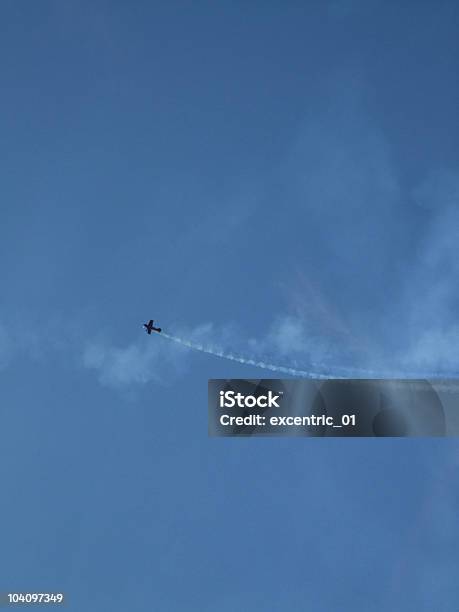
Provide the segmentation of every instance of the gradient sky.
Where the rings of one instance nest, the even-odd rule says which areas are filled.
[[[442,371],[459,371],[459,7],[457,2],[341,0],[314,2],[138,2],[61,0],[37,2],[3,0],[0,9],[1,88],[0,317],[1,511],[0,591],[65,591],[70,611],[332,612],[457,612],[459,601],[459,448],[455,440],[207,439],[207,378],[261,378],[268,373],[180,348],[161,337],[144,335],[139,325],[151,317],[165,330],[285,364],[364,365]]]

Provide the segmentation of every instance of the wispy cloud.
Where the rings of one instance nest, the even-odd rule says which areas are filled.
[[[83,366],[96,372],[102,385],[113,387],[121,387],[136,384],[143,384],[153,381],[157,383],[162,383],[175,374],[183,367],[182,350],[172,347],[167,343],[156,339],[152,341],[139,341],[123,347],[97,342],[88,343],[83,351],[82,358]]]
[[[282,315],[273,321],[265,336],[259,339],[251,337],[248,341],[248,348],[258,355],[267,354],[277,355],[280,358],[285,359],[296,360],[302,358],[308,361],[321,362],[326,358],[332,354],[332,346],[330,340],[325,337],[320,337],[314,330],[312,325],[308,325],[306,321],[291,315]]]
[[[417,257],[407,278],[402,298],[398,306],[405,315],[406,331],[404,336],[406,344],[405,350],[399,349],[403,362],[439,368],[459,370],[459,175],[449,172],[441,171],[433,174],[415,190],[414,196],[419,205],[427,209],[430,217],[428,229],[419,241],[417,251]]]

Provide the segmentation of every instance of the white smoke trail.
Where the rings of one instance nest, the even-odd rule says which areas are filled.
[[[331,377],[330,373],[322,373],[297,369],[285,366],[278,365],[256,360],[231,353],[224,352],[223,350],[207,345],[202,344],[162,332],[160,335],[189,348],[215,356],[243,364],[250,365],[280,373],[287,374],[304,378],[327,379]],[[345,378],[339,376],[336,378]]]
[[[318,379],[340,379],[357,378],[388,379],[401,382],[416,379],[426,379],[435,381],[435,386],[445,391],[457,392],[459,388],[459,383],[454,380],[458,378],[457,374],[434,372],[405,372],[402,377],[399,372],[380,371],[361,368],[328,366],[324,364],[312,363],[313,367],[317,367],[320,371],[304,370],[257,360],[232,353],[228,353],[217,347],[203,344],[167,333],[163,331],[160,335],[181,345],[204,353],[246,365],[250,365],[275,372],[303,378]]]

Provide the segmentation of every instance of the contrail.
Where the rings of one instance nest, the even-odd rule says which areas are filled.
[[[221,358],[247,365],[255,366],[263,369],[298,377],[314,379],[341,379],[369,377],[376,379],[387,379],[402,380],[422,379],[435,380],[437,384],[446,390],[457,391],[459,386],[457,373],[425,372],[405,372],[401,377],[400,372],[380,371],[355,367],[335,366],[329,366],[323,364],[314,363],[310,364],[319,371],[299,369],[258,360],[222,350],[222,349],[192,341],[184,338],[163,332],[160,335],[181,345],[195,350]]]

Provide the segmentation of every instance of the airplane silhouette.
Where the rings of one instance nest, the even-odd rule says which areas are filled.
[[[161,328],[157,328],[153,326],[154,321],[152,320],[151,320],[147,323],[143,324],[143,326],[146,330],[149,335],[150,335],[152,331],[155,331],[159,333],[161,332]]]

